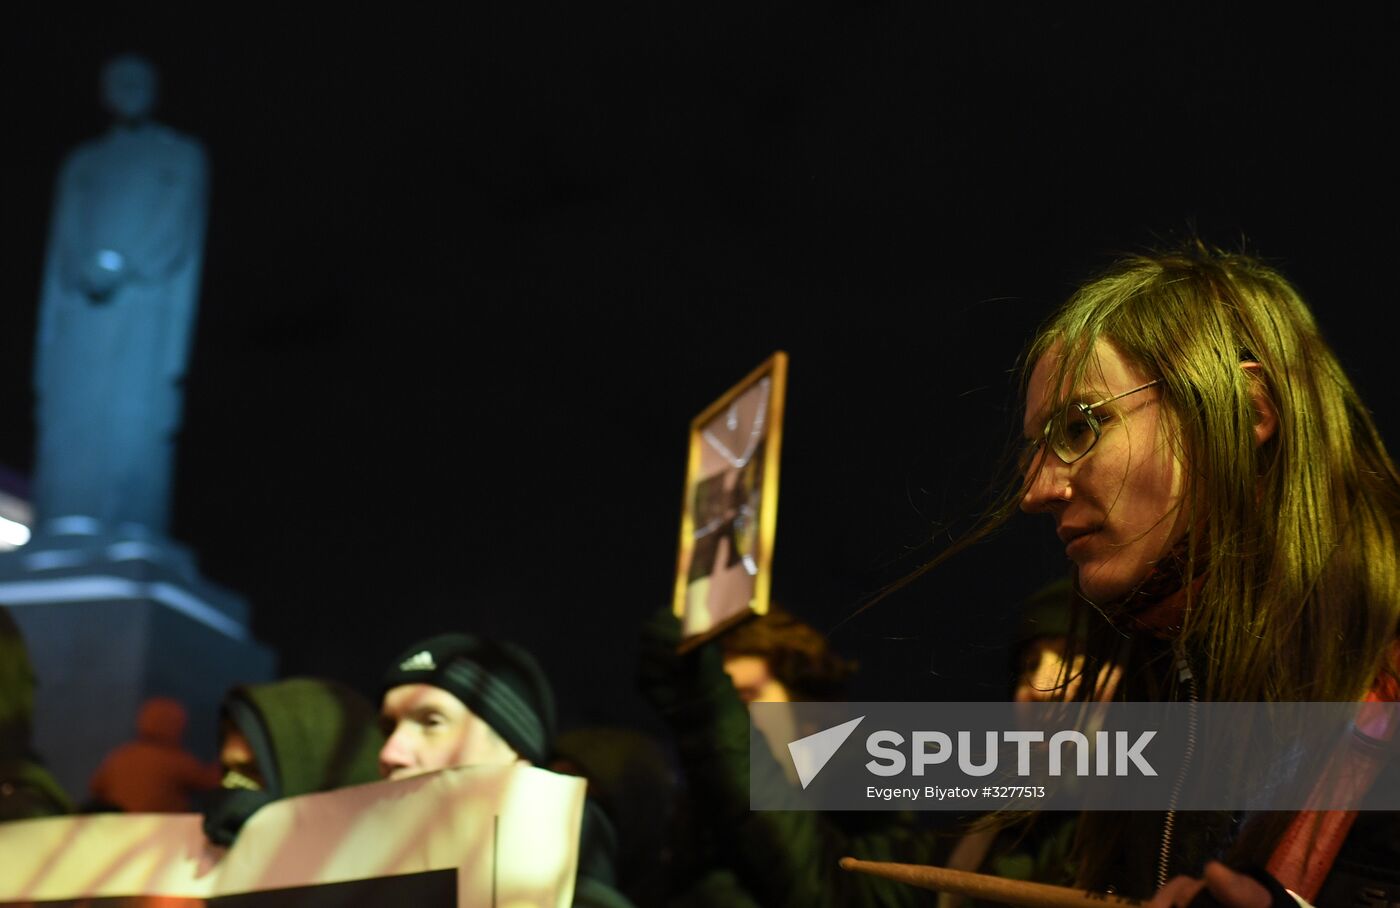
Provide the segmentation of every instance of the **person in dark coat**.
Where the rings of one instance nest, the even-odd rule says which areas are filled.
[[[101,809],[147,813],[175,813],[190,811],[193,797],[218,788],[222,775],[220,765],[203,763],[181,745],[187,718],[185,707],[177,700],[167,697],[152,697],[142,704],[137,721],[137,738],[121,745],[107,755],[90,781],[91,804]]]
[[[33,750],[31,740],[32,730],[34,675],[21,632],[7,610],[0,608],[0,822],[72,813],[73,807],[69,796],[47,770]]]
[[[922,864],[937,864],[950,845],[906,812],[753,811],[749,807],[751,774],[776,780],[784,772],[773,758],[750,763],[750,722],[745,702],[781,702],[814,698],[839,699],[855,666],[830,651],[820,633],[785,613],[761,617],[680,655],[681,623],[668,609],[657,613],[643,628],[638,682],[643,693],[673,731],[686,787],[683,805],[688,833],[676,850],[690,854],[689,866],[678,871],[670,908],[709,906],[898,906],[933,905],[934,893],[865,874],[850,873],[839,868],[840,857]]]

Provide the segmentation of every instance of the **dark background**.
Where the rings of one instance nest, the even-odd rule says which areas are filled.
[[[1397,6],[1380,4],[1295,12],[1119,5],[775,4],[504,5],[490,14],[398,12],[369,16],[58,10],[0,30],[5,129],[0,252],[0,462],[22,473],[32,468],[29,369],[51,186],[62,154],[106,127],[95,93],[99,63],[121,49],[148,53],[164,75],[160,119],[205,141],[214,168],[210,229],[177,474],[174,536],[196,549],[206,575],[250,598],[255,636],[278,649],[284,674],[329,674],[370,690],[387,660],[416,637],[451,628],[514,637],[540,654],[560,690],[565,722],[651,722],[632,684],[638,625],[671,596],[689,419],[777,348],[791,355],[774,594],[865,665],[857,695],[872,699],[999,699],[1016,602],[1065,566],[1048,526],[1029,520],[854,619],[866,597],[941,548],[985,503],[995,460],[1018,427],[1011,370],[1035,322],[1108,255],[1195,230],[1213,242],[1260,253],[1300,284],[1391,440],[1400,420],[1391,335],[1396,218]]]

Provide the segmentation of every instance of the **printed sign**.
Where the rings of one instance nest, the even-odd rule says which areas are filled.
[[[230,849],[209,844],[201,829],[202,817],[191,814],[100,814],[0,823],[0,906],[59,905],[183,906],[206,905],[260,908],[304,898],[315,904],[392,904],[562,908],[572,901],[585,787],[584,780],[522,765],[450,769],[399,781],[375,783],[277,801],[254,813]]]

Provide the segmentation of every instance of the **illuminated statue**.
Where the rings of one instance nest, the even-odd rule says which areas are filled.
[[[200,143],[149,119],[158,85],[154,68],[139,56],[117,56],[104,67],[101,79],[103,101],[116,120],[109,132],[74,149],[57,178],[41,300],[34,375],[37,404],[35,508],[41,532],[99,532],[137,525],[161,535],[167,526],[174,435],[180,422],[181,390],[197,303],[206,215],[207,163]]]

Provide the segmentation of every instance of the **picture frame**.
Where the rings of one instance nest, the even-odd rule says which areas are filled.
[[[717,636],[750,616],[767,613],[769,603],[773,547],[776,528],[780,462],[788,357],[780,349],[696,416],[690,424],[688,454],[673,607],[682,624],[682,652]]]

